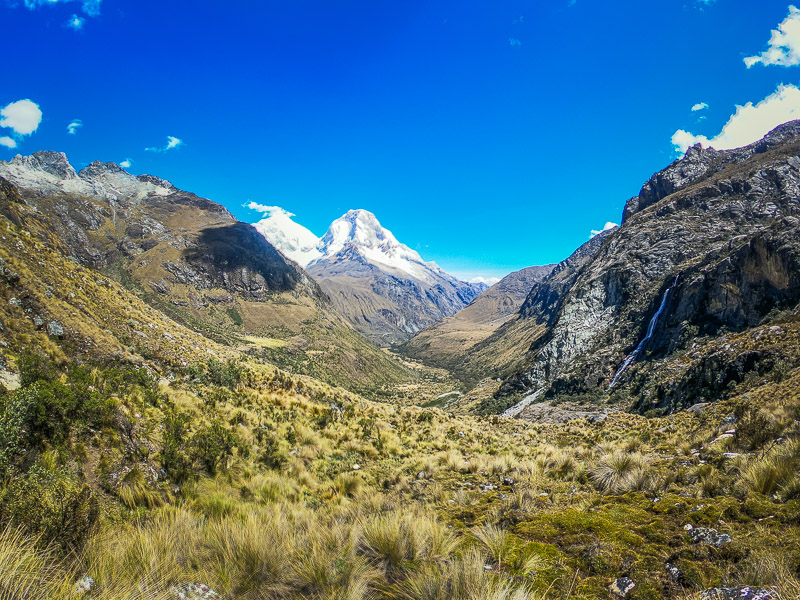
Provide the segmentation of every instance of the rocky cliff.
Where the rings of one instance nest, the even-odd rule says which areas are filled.
[[[631,368],[612,391],[612,398],[628,398],[641,410],[666,411],[721,395],[726,387],[753,373],[768,371],[774,363],[795,358],[748,354],[747,337],[740,338],[742,348],[729,348],[725,356],[736,365],[720,378],[702,377],[716,341],[729,334],[744,332],[795,313],[800,294],[800,122],[790,122],[776,129],[760,141],[745,148],[722,152],[694,147],[685,156],[651,178],[626,206],[622,227],[609,233],[592,257],[558,288],[549,289],[546,282],[531,293],[522,309],[521,316],[547,327],[526,355],[527,366],[504,383],[499,396],[522,393],[550,396],[604,396],[616,371],[645,336],[656,312],[664,305],[650,338]],[[674,376],[667,377],[658,369],[670,369]]]

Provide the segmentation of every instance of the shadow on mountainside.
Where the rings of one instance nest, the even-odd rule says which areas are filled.
[[[237,222],[230,225],[206,228],[202,230],[193,247],[184,251],[184,259],[191,264],[202,267],[220,285],[227,288],[233,283],[242,283],[246,288],[257,284],[252,276],[260,274],[270,291],[287,291],[295,289],[300,282],[302,276],[300,270],[288,263],[284,257],[249,224]]]

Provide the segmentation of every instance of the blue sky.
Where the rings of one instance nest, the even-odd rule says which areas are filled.
[[[800,111],[795,23],[787,1],[496,0],[370,1],[157,2],[146,0],[0,0],[0,106],[15,109],[0,132],[0,160],[45,149],[65,151],[77,169],[93,160],[130,162],[130,172],[160,175],[179,187],[225,204],[240,219],[253,222],[261,216],[243,207],[249,202],[281,206],[297,215],[295,220],[321,236],[331,221],[351,208],[368,208],[402,241],[455,274],[490,276],[562,259],[608,221],[619,222],[623,205],[651,174],[675,159],[677,146],[697,141],[731,145],[777,116]],[[23,134],[28,105],[12,104],[27,98],[38,106],[42,116],[35,131]],[[737,106],[773,99],[742,114],[737,124],[722,132]],[[772,32],[786,19],[786,29],[768,51]]]

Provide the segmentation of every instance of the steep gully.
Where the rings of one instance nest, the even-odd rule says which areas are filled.
[[[646,334],[639,343],[631,354],[627,356],[615,374],[607,390],[610,391],[615,387],[621,378],[637,359],[653,335],[660,319],[668,306],[671,295],[678,284],[680,276],[678,275],[671,286],[665,291],[658,309],[649,322]],[[516,417],[528,406],[537,400],[545,390],[543,388],[525,397],[518,403],[504,411],[500,416],[512,418]]]

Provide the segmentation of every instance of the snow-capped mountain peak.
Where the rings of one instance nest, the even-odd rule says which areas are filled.
[[[320,285],[339,312],[362,333],[378,344],[385,345],[405,341],[414,333],[462,309],[486,288],[485,284],[464,282],[446,273],[433,262],[425,262],[417,252],[399,242],[391,232],[383,227],[373,213],[366,210],[351,210],[333,222],[322,238],[316,238],[312,232],[291,220],[293,215],[278,207],[266,207],[251,203],[250,208],[264,213],[266,217],[254,225],[282,254],[300,263]]]
[[[322,254],[320,260],[332,257],[351,246],[370,262],[391,269],[400,271],[417,279],[428,282],[432,280],[432,271],[441,277],[441,270],[434,262],[426,263],[417,252],[398,241],[392,233],[381,225],[373,213],[363,209],[351,210],[333,222],[326,233],[319,242],[318,247]]]
[[[252,225],[274,246],[287,257],[304,267],[315,260],[319,259],[323,254],[317,247],[320,240],[308,229],[292,220],[295,215],[277,206],[267,206],[251,202],[247,208],[264,213],[264,218]]]

